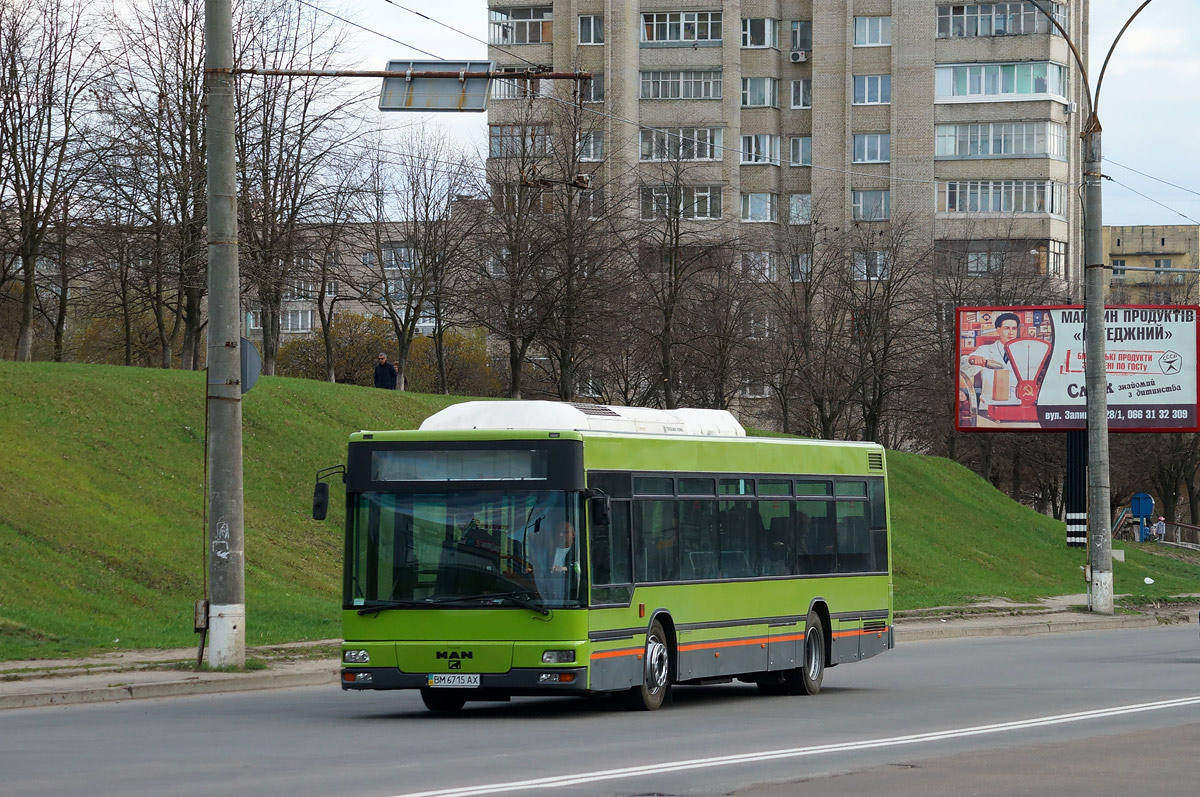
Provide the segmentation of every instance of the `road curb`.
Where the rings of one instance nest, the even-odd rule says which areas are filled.
[[[338,676],[337,664],[332,662],[328,669],[308,670],[300,672],[261,672],[204,677],[196,676],[180,680],[142,683],[116,684],[101,687],[61,688],[10,694],[0,694],[0,710],[116,701],[134,699],[221,693],[322,685],[336,683]],[[119,677],[121,673],[112,673],[113,677]]]
[[[919,624],[906,628],[898,623],[895,628],[895,637],[898,643],[902,642],[975,637],[1004,637],[1105,630],[1157,626],[1162,623],[1155,617],[1142,615],[1080,619],[1060,618],[1039,620],[1033,619],[1008,623],[980,624]]]

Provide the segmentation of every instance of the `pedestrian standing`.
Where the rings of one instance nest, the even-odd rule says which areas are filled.
[[[374,387],[393,390],[396,390],[398,370],[394,364],[388,362],[386,353],[379,353],[374,371]]]
[[[1165,539],[1166,529],[1165,519],[1163,516],[1159,516],[1158,520],[1154,527],[1153,531],[1156,538],[1160,543]]]

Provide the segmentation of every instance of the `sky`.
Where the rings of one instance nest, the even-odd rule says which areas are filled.
[[[1200,45],[1193,39],[1200,26],[1200,3],[1195,0],[1154,0],[1129,26],[1114,54],[1103,81],[1098,109],[1103,131],[1104,174],[1112,178],[1103,183],[1105,225],[1200,224],[1200,149],[1186,143],[1200,139]],[[352,35],[359,69],[383,69],[389,59],[428,59],[455,60],[486,57],[487,28],[486,0],[341,0],[341,7],[327,6],[363,26]],[[1143,0],[1091,0],[1090,76],[1094,92],[1101,64],[1118,31]],[[486,139],[486,113],[444,113],[423,116],[424,123],[440,125],[471,147],[481,148]],[[476,38],[450,30],[437,21]]]

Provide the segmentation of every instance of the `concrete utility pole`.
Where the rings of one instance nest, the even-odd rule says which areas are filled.
[[[1110,498],[1110,469],[1107,408],[1107,369],[1105,351],[1105,294],[1109,271],[1103,249],[1101,177],[1102,166],[1100,125],[1094,110],[1083,133],[1084,277],[1085,305],[1085,382],[1087,390],[1088,490],[1088,514],[1089,606],[1094,613],[1113,614],[1113,582],[1109,512]]]
[[[208,490],[209,640],[208,662],[210,667],[245,666],[245,630],[243,497],[239,287],[232,20],[231,0],[205,0],[207,181],[208,223],[207,241],[208,267],[207,393],[209,480]]]

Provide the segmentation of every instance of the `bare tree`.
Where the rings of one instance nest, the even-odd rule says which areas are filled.
[[[83,0],[11,0],[0,7],[0,151],[9,165],[2,171],[8,178],[0,187],[0,203],[13,218],[16,246],[23,278],[22,311],[15,358],[24,362],[32,359],[39,259],[46,236],[59,217],[61,205],[85,176],[94,157],[86,129],[92,107],[91,91],[99,84],[108,66],[98,42],[88,39],[89,13]]]
[[[469,257],[472,239],[483,218],[477,213],[454,212],[456,200],[481,190],[480,167],[466,151],[453,146],[444,130],[428,130],[403,134],[393,149],[375,141],[363,161],[368,171],[363,181],[359,214],[371,251],[369,268],[375,288],[369,298],[391,323],[397,340],[398,389],[405,389],[409,352],[419,329],[426,328],[435,335],[446,331],[445,294],[455,282],[454,270]]]
[[[533,181],[543,189],[549,209],[543,224],[547,239],[546,261],[547,282],[554,288],[544,329],[539,335],[536,346],[547,355],[536,361],[554,387],[555,397],[564,402],[577,398],[580,372],[588,370],[590,357],[601,343],[595,335],[603,320],[618,305],[613,300],[627,291],[627,275],[619,247],[613,246],[622,231],[623,207],[631,197],[621,188],[628,183],[616,172],[610,153],[618,144],[605,139],[604,117],[591,112],[583,102],[576,83],[558,83],[553,91],[554,100],[542,106],[551,146]]]
[[[204,319],[202,307],[206,287],[204,106],[203,87],[203,0],[140,0],[114,20],[114,35],[120,44],[120,73],[115,76],[101,105],[106,114],[113,155],[104,161],[105,187],[114,203],[122,203],[134,216],[130,233],[136,229],[145,241],[141,265],[159,337],[162,368],[172,367],[178,328],[182,325],[181,368],[201,367],[200,339]]]
[[[686,306],[696,298],[699,288],[721,265],[730,263],[734,234],[727,221],[729,212],[724,206],[724,185],[692,161],[714,155],[698,150],[714,146],[678,131],[660,131],[650,153],[660,168],[638,176],[638,220],[627,243],[627,253],[633,264],[631,287],[633,298],[646,309],[633,317],[647,325],[640,330],[655,341],[657,351],[658,399],[668,409],[679,407],[681,381],[677,360],[680,346],[686,342],[684,319]]]
[[[352,100],[337,97],[331,79],[285,75],[244,77],[236,83],[237,118],[235,123],[239,174],[239,236],[242,242],[242,274],[260,306],[263,337],[263,372],[273,375],[281,325],[281,306],[288,283],[303,275],[297,265],[305,265],[299,233],[304,223],[317,221],[312,212],[327,189],[323,172],[351,136],[345,127]],[[333,70],[342,42],[339,32],[325,22],[314,7],[274,0],[268,4],[244,4],[236,21],[235,63],[238,67],[277,70]]]
[[[503,340],[506,348],[509,380],[508,395],[514,399],[522,397],[523,367],[531,344],[543,333],[550,321],[553,300],[560,292],[550,263],[554,253],[555,238],[550,229],[550,220],[555,211],[553,195],[542,180],[544,170],[548,170],[552,143],[547,125],[539,120],[538,111],[532,104],[507,124],[490,126],[489,166],[490,202],[479,226],[479,246],[472,260],[463,289],[469,319]]]

